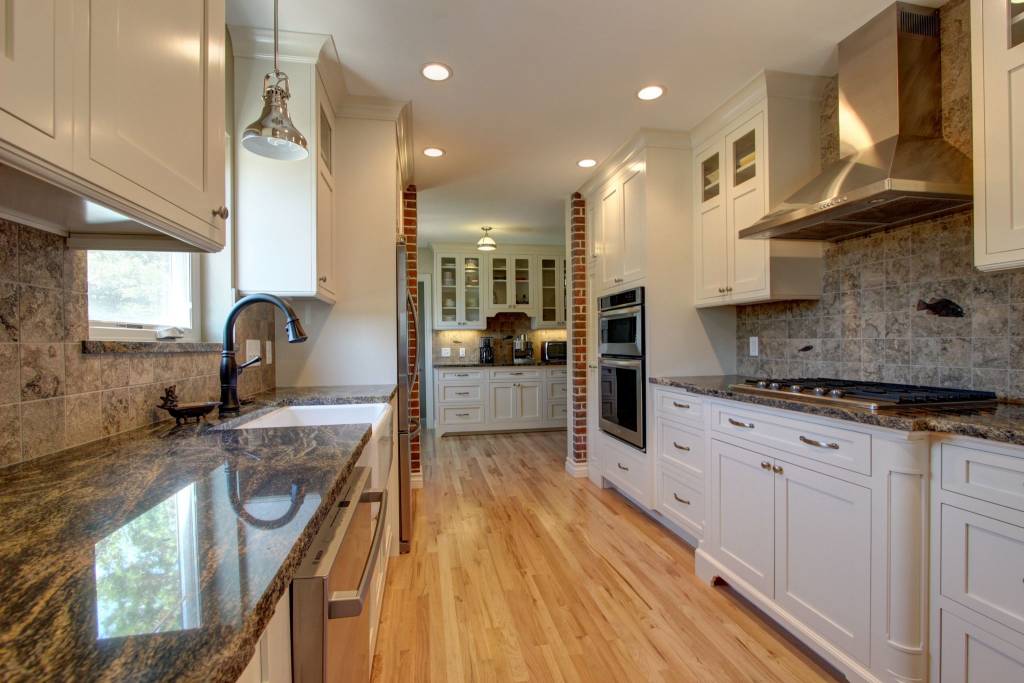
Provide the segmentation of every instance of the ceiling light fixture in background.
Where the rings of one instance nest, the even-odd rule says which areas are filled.
[[[581,168],[591,168],[597,166],[597,161],[593,159],[582,159],[577,162],[577,166]]]
[[[664,94],[665,90],[662,86],[654,85],[650,85],[642,88],[637,92],[637,96],[640,100],[649,101],[658,99]]]
[[[484,232],[484,236],[477,241],[477,249],[480,251],[495,251],[497,247],[495,240],[489,236],[489,233],[493,228],[489,226],[485,226],[480,229]]]
[[[263,107],[258,119],[246,127],[240,140],[244,148],[256,154],[276,160],[303,160],[309,156],[307,140],[297,129],[290,118],[287,107],[290,92],[288,76],[279,70],[278,0],[274,0],[274,70],[264,76]]]
[[[433,158],[439,158],[445,155],[445,151],[443,149],[434,147],[428,147],[423,150],[423,154],[428,157]]]
[[[423,66],[421,70],[422,75],[429,80],[438,82],[448,80],[452,75],[452,71],[450,67],[442,63],[428,63]]]

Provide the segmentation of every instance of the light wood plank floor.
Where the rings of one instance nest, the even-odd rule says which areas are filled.
[[[707,587],[693,574],[694,551],[615,493],[569,477],[563,471],[566,432],[435,438],[425,445],[425,486],[415,493],[415,521],[412,553],[392,559],[373,671],[373,681],[810,681],[833,680],[830,674],[727,589]]]

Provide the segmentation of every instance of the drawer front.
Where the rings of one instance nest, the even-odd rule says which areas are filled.
[[[682,420],[703,427],[705,403],[702,398],[694,395],[677,392],[672,392],[662,389],[655,389],[655,414],[677,420]]]
[[[659,499],[658,510],[670,520],[697,535],[702,537],[705,520],[704,488],[703,482],[673,471],[661,465],[659,474],[658,491]]]
[[[565,378],[568,376],[568,372],[567,368],[563,367],[557,368],[549,368],[548,371],[549,377],[554,378]]]
[[[676,465],[694,477],[703,477],[705,470],[705,453],[703,432],[692,428],[688,428],[662,418],[657,418],[658,438],[658,455]]]
[[[492,369],[490,372],[490,379],[505,381],[512,380],[537,379],[541,378],[543,370],[537,368],[531,369]]]
[[[947,610],[942,610],[940,614],[940,626],[941,636],[938,656],[940,660],[940,683],[987,683],[1024,681],[1024,651],[990,634]]]
[[[548,382],[548,398],[552,400],[564,400],[567,396],[567,386],[565,382]]]
[[[1024,635],[1024,528],[1003,522],[944,504],[941,509],[941,594]]]
[[[438,381],[451,381],[480,380],[484,378],[484,371],[471,369],[455,369],[451,370],[438,370]]]
[[[634,454],[623,447],[610,450],[605,456],[605,477],[632,495],[645,505],[649,505],[650,475],[649,466],[646,454],[638,452]]]
[[[983,500],[1024,512],[1024,459],[952,444],[941,444],[941,481],[943,489],[970,497]]]
[[[813,424],[775,414],[746,410],[732,405],[715,403],[712,408],[712,429],[717,432],[743,438],[830,465],[867,475],[871,475],[871,435],[828,425]]]
[[[483,399],[483,392],[481,384],[444,384],[439,386],[440,402],[445,403],[473,402],[480,403]]]
[[[443,425],[450,426],[458,426],[462,425],[469,426],[479,425],[483,423],[485,412],[483,406],[477,405],[469,405],[465,406],[446,406],[440,407],[440,418]]]
[[[567,404],[563,402],[559,402],[557,403],[552,403],[548,405],[547,419],[553,421],[567,421]]]

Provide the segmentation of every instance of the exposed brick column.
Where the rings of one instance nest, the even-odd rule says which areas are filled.
[[[414,305],[418,307],[417,226],[417,189],[415,185],[409,185],[403,193],[403,214],[402,218],[403,232],[406,240],[407,260],[407,286],[411,295]],[[420,420],[420,388],[419,377],[414,377],[410,390],[409,420],[414,424]],[[410,452],[411,472],[416,473],[421,472],[421,450],[420,435],[416,434],[411,441]],[[408,340],[410,359],[417,353],[418,333],[413,319],[410,315]],[[408,371],[414,372],[411,366]]]
[[[570,231],[571,249],[571,299],[572,377],[572,416],[573,460],[578,463],[587,462],[587,284],[586,261],[586,214],[585,201],[579,192],[572,194]]]

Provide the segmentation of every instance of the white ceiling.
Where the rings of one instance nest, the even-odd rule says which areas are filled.
[[[493,225],[495,239],[500,243],[561,243],[565,200],[593,171],[576,168],[576,161],[587,156],[601,161],[641,127],[688,130],[763,68],[820,74],[835,73],[835,44],[892,0],[513,0],[281,0],[281,30],[334,34],[350,94],[412,101],[421,242],[476,240],[481,225]],[[272,26],[272,0],[229,0],[228,24]],[[455,77],[444,83],[431,83],[419,75],[420,66],[432,60],[451,65]],[[655,103],[636,100],[635,91],[649,82],[665,85],[668,93]],[[445,158],[429,160],[420,153],[427,145],[445,148]]]

